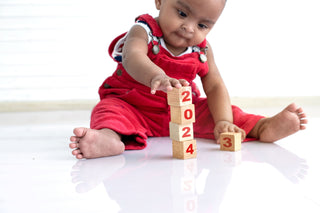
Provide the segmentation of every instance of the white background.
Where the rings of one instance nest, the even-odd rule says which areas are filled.
[[[103,80],[115,70],[116,64],[108,57],[107,48],[113,38],[129,29],[137,15],[145,13],[157,16],[153,0],[121,0],[117,1],[97,0],[0,0],[0,101],[78,100],[93,100],[98,99],[97,90]],[[319,28],[320,16],[320,0],[228,0],[225,10],[208,38],[214,49],[216,62],[232,96],[320,96],[320,90],[318,74],[320,70],[320,32]]]

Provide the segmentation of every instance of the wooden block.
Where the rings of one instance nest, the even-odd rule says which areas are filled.
[[[170,108],[171,122],[179,124],[195,123],[195,109],[194,104],[189,104],[191,105],[181,106],[170,106]]]
[[[196,140],[181,141],[177,141],[173,140],[172,143],[172,147],[173,157],[176,158],[181,159],[185,159],[196,158],[197,153]]]
[[[226,133],[221,133],[220,136],[220,150],[229,151],[237,151],[241,149],[241,133],[228,132]]]
[[[193,123],[185,124],[178,124],[171,122],[169,123],[170,133],[170,137],[172,140],[179,141],[184,141],[193,139]]]
[[[178,89],[177,88],[173,88],[173,90],[167,92],[167,100],[169,105],[176,106],[183,106],[187,105],[192,104],[192,91],[190,86],[185,86]]]

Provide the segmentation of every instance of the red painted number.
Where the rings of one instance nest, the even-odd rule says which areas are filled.
[[[186,207],[188,211],[193,212],[195,209],[196,205],[196,201],[194,200],[188,200],[186,205],[188,206]]]
[[[183,91],[182,94],[183,97],[182,102],[192,101],[191,100],[190,95],[190,91]]]
[[[223,138],[224,144],[223,142],[223,146],[227,147],[228,148],[232,146],[231,139],[226,137],[227,138]]]
[[[192,187],[192,180],[187,180],[185,181],[184,182],[184,190],[187,191],[191,191]]]
[[[190,144],[187,149],[186,152],[187,153],[193,154],[194,150],[193,148],[193,144]]]
[[[184,115],[185,119],[191,119],[193,116],[193,111],[190,109],[188,109],[184,111]]]
[[[190,131],[191,131],[190,127],[184,127],[183,129],[182,127],[182,131],[185,133],[181,136],[184,138],[187,137],[191,137]]]

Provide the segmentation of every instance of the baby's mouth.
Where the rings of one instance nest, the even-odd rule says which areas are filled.
[[[176,36],[180,38],[181,39],[186,40],[190,40],[192,38],[193,34],[191,33],[186,32],[182,30],[178,31],[180,30],[176,31]]]

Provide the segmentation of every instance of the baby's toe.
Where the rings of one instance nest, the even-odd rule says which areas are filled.
[[[75,128],[73,131],[73,133],[76,135],[74,136],[80,137],[84,137],[86,133],[88,130],[87,128],[83,127],[77,127],[79,128]]]
[[[76,156],[80,154],[81,154],[81,153],[80,149],[76,149],[72,151],[72,154]]]
[[[70,143],[69,146],[71,149],[79,148],[78,145],[78,143]]]
[[[70,139],[71,142],[75,143],[79,142],[80,138],[79,138],[75,136],[71,136]]]
[[[76,155],[76,158],[79,159],[83,159],[83,157],[84,159],[83,154],[80,154]]]

